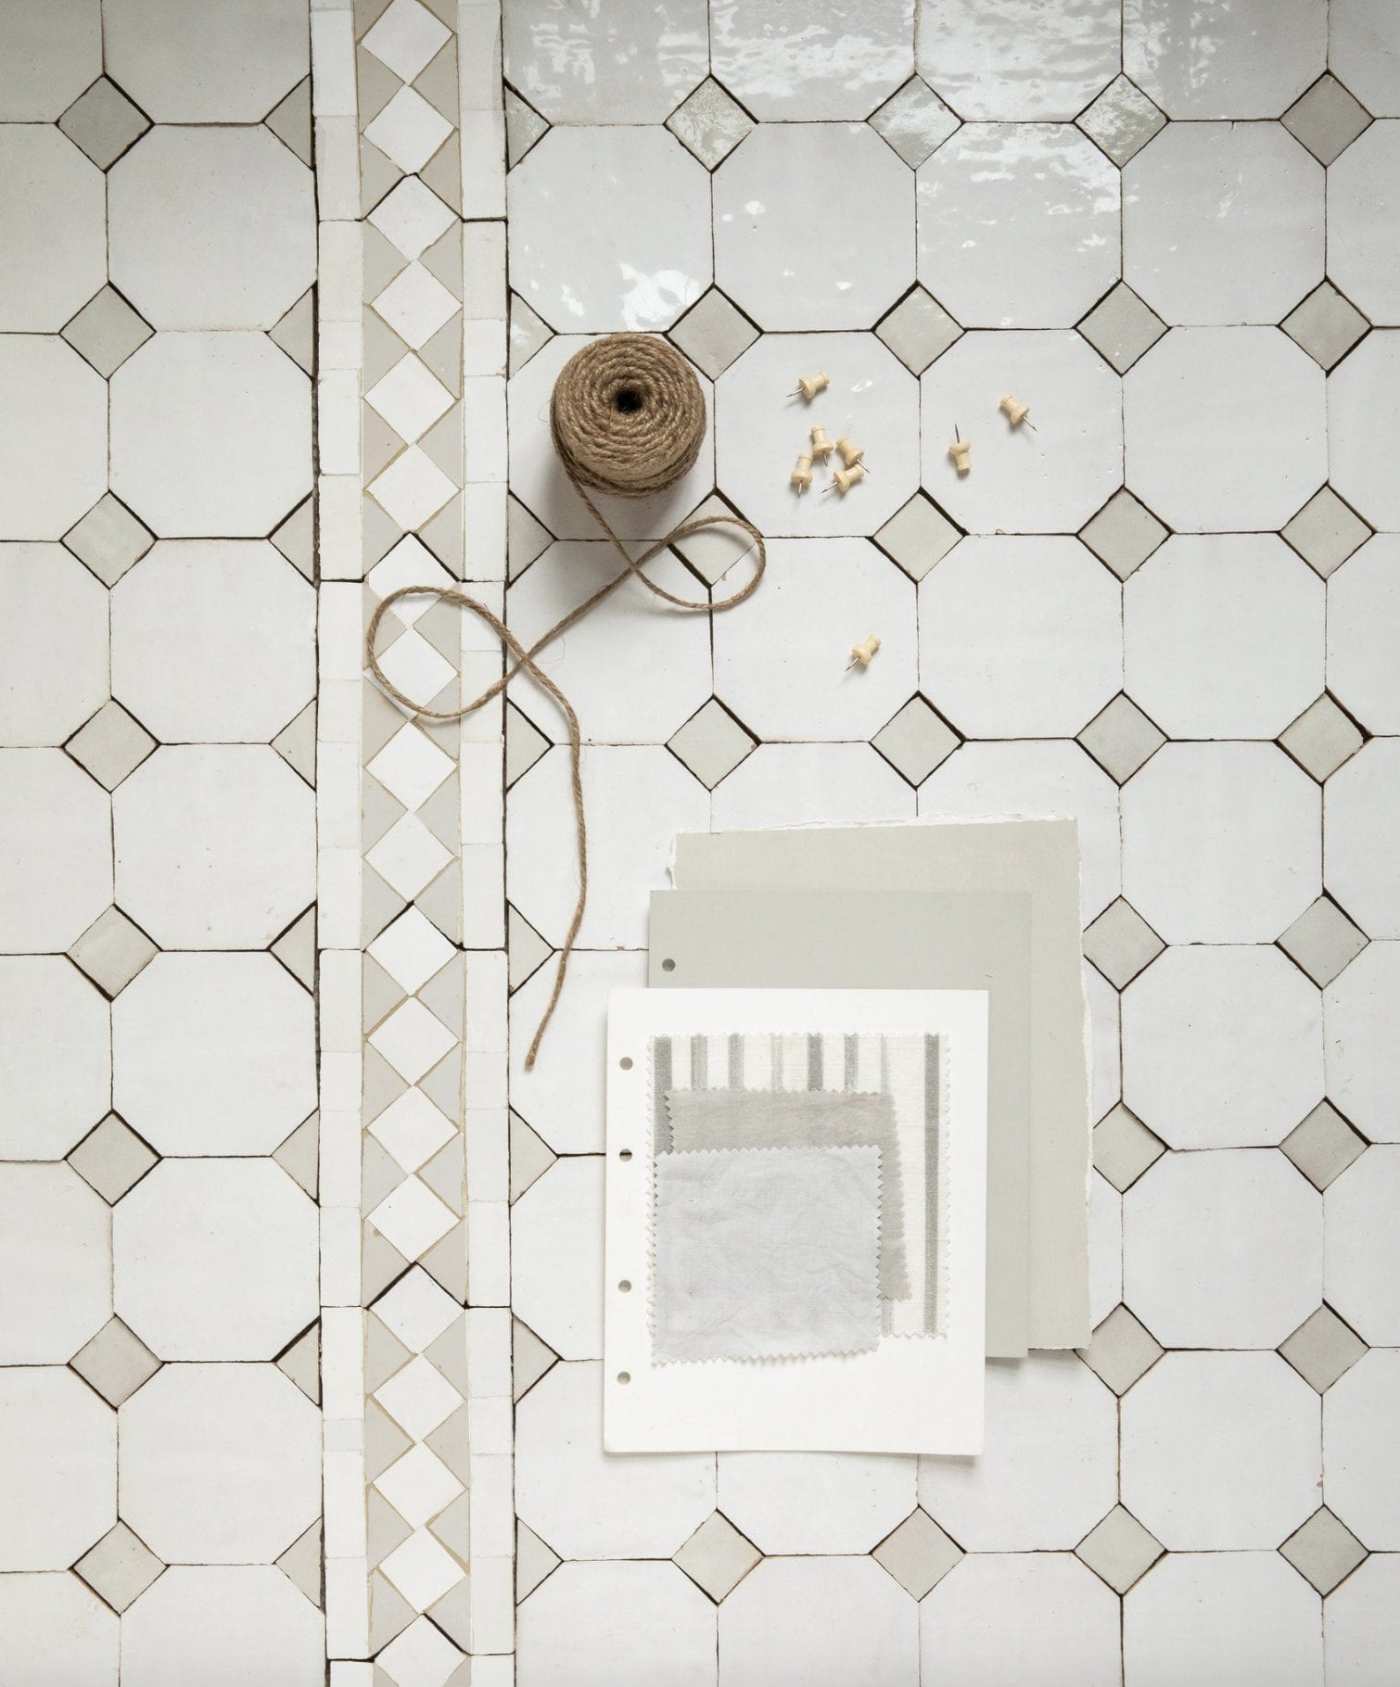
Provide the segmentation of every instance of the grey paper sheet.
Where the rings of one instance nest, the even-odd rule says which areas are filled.
[[[1090,1146],[1078,897],[1078,852],[1075,822],[1052,819],[793,829],[779,832],[684,834],[677,838],[675,882],[683,890],[772,887],[842,892],[841,901],[857,892],[1023,892],[1032,897],[1030,994],[1031,1033],[1029,1170],[1028,1342],[1031,1347],[1075,1347],[1088,1342],[1087,1186]],[[654,982],[694,983],[666,973]],[[731,966],[729,982],[741,982]]]
[[[1022,1357],[1028,1346],[1028,1147],[1030,1018],[1028,984],[1031,900],[1027,893],[841,894],[738,889],[701,891],[685,889],[652,893],[649,983],[654,986],[846,987],[980,989],[989,990],[988,1207],[987,1350],[990,1357]]]

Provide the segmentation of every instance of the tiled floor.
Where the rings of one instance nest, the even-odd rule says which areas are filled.
[[[981,1683],[1379,1687],[1394,1651],[1400,1570],[1399,1143],[1400,789],[1397,194],[1400,15],[1388,0],[878,0],[862,9],[720,0],[570,9],[551,1],[346,0],[16,0],[0,9],[0,1162],[0,1614],[21,1687],[311,1686],[473,1687]],[[642,980],[646,900],[681,829],[1022,811],[1077,815],[1094,1062],[1093,1344],[990,1370],[988,1452],[977,1462],[774,1454],[608,1459],[599,1452],[602,1013],[609,989]],[[553,465],[544,407],[558,368],[587,335],[622,326],[666,333],[697,367],[715,425],[699,463],[671,498],[623,512],[638,539],[719,499],[770,536],[770,579],[733,617],[674,620],[620,593],[551,655],[582,720],[594,867],[585,945],[537,1069],[522,1070],[570,903],[561,722],[529,685],[455,729],[411,725],[360,677],[363,616],[398,585],[458,580],[527,638],[571,605],[608,560]],[[501,671],[491,636],[469,615],[408,603],[379,639],[395,683],[444,707]],[[811,420],[858,435],[872,472],[846,496],[794,498],[786,478]],[[711,536],[655,566],[688,593],[725,589],[735,552]],[[785,395],[818,367],[833,380],[810,414]],[[883,646],[868,672],[843,673],[848,648],[874,630]],[[1032,432],[997,412],[1004,392],[1030,403]],[[973,445],[965,480],[945,455],[956,430]]]

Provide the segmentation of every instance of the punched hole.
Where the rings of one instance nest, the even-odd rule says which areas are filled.
[[[630,1161],[633,1157],[633,1152],[629,1149],[622,1149],[619,1153],[619,1159],[625,1162]]]
[[[613,406],[619,413],[630,414],[638,412],[643,406],[643,396],[640,390],[634,386],[624,385],[616,390],[613,397]]]
[[[634,1064],[632,1058],[624,1056],[619,1060],[619,1065],[622,1070],[631,1070]]]
[[[624,1385],[629,1384],[631,1380],[631,1374],[626,1371],[622,1371],[617,1374],[617,1383]]]
[[[622,1279],[618,1284],[619,1291],[623,1293],[630,1293],[632,1288],[630,1280]]]
[[[672,958],[663,958],[661,964],[662,970],[669,973],[676,970],[676,961]]]

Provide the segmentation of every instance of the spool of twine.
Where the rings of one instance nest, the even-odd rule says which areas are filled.
[[[556,381],[550,408],[551,432],[563,470],[621,559],[621,570],[526,649],[490,607],[456,587],[408,586],[392,592],[378,604],[366,631],[365,666],[381,690],[415,718],[447,722],[467,717],[500,695],[523,670],[558,707],[567,727],[577,863],[577,894],[549,998],[526,1055],[525,1068],[531,1069],[559,999],[587,904],[588,878],[587,826],[581,774],[581,730],[573,705],[537,660],[540,653],[630,578],[683,614],[721,612],[737,607],[756,591],[767,565],[763,537],[751,523],[735,515],[713,515],[684,522],[633,556],[601,511],[592,494],[636,499],[663,492],[682,478],[696,462],[704,440],[706,421],[703,393],[690,365],[662,338],[638,334],[613,334],[589,343],[569,360]],[[506,658],[503,675],[472,700],[451,710],[435,710],[405,695],[385,674],[377,654],[377,636],[386,613],[399,601],[425,597],[452,603],[488,624],[501,641]],[[736,527],[754,542],[754,566],[748,580],[732,594],[716,600],[683,597],[668,591],[645,574],[646,565],[675,542],[711,527]]]

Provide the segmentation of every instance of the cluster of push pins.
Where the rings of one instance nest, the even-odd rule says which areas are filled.
[[[1029,406],[1010,394],[1005,394],[999,399],[998,408],[1006,417],[1010,427],[1014,430],[1020,428],[1023,424],[1035,431],[1035,424],[1029,420]],[[947,454],[960,478],[966,477],[971,471],[970,453],[971,441],[963,438],[956,424],[954,430],[954,441],[947,447]]]
[[[843,466],[833,471],[831,481],[821,494],[827,497],[833,490],[843,497],[868,474],[864,464],[864,448],[845,435],[831,441],[822,425],[814,425],[810,430],[808,448],[800,454],[789,478],[790,487],[799,496],[811,490],[814,477],[814,465],[828,465],[835,454]],[[827,374],[821,372],[800,378],[790,397],[801,397],[805,404],[810,404],[831,384]]]

